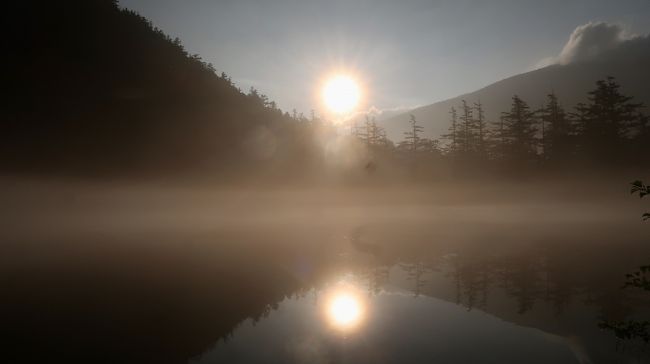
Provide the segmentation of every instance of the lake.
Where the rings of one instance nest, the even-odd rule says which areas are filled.
[[[16,209],[5,226],[0,264],[2,291],[0,318],[4,338],[3,362],[210,363],[649,363],[650,355],[644,321],[650,319],[650,294],[640,288],[624,287],[627,275],[650,263],[649,229],[628,202],[612,205],[586,201],[550,202],[543,199],[525,204],[480,202],[470,205],[448,200],[398,203],[392,196],[370,201],[330,196],[289,198],[281,193],[266,197],[244,193],[225,202],[222,196],[187,198],[155,204],[156,199],[126,194],[73,197],[65,193],[40,199],[38,208]],[[18,206],[18,202],[8,199],[5,205]]]

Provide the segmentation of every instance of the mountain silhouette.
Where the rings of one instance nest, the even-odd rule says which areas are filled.
[[[571,110],[577,103],[586,101],[587,92],[593,89],[596,81],[613,75],[621,85],[623,93],[635,96],[634,101],[650,104],[650,74],[647,70],[650,59],[650,37],[639,37],[621,43],[618,47],[603,52],[594,57],[566,64],[555,64],[539,69],[510,77],[487,86],[476,91],[414,109],[404,113],[381,120],[380,124],[385,128],[389,137],[394,140],[400,140],[408,127],[409,114],[413,114],[424,125],[424,132],[427,136],[438,137],[446,133],[450,124],[450,107],[460,108],[461,100],[466,100],[470,105],[479,101],[483,104],[487,120],[491,122],[499,122],[500,112],[508,110],[514,94],[522,98],[533,108],[541,106],[548,94],[554,92],[567,110]]]

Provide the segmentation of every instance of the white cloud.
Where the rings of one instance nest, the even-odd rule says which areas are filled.
[[[365,121],[366,117],[375,118],[376,121],[382,121],[390,118],[397,115],[402,114],[409,111],[421,106],[422,105],[410,106],[399,106],[387,108],[380,108],[372,104],[369,108],[363,110],[359,110],[351,114],[345,118],[344,122],[351,124],[358,123]]]
[[[539,61],[531,68],[528,70],[534,70],[543,68],[558,63],[558,57],[556,56],[550,56],[544,58]]]
[[[621,25],[604,22],[590,22],[586,24],[578,26],[572,33],[559,55],[545,58],[539,61],[534,68],[540,68],[555,64],[567,64],[591,60],[606,52],[614,49],[618,47],[622,44],[638,37],[627,32]]]
[[[357,116],[361,116],[365,117],[366,115],[371,117],[375,117],[378,119],[383,119],[391,117],[395,115],[403,113],[416,108],[421,105],[409,106],[398,106],[390,108],[385,108],[381,109],[373,105],[366,110],[357,112]]]
[[[619,46],[620,44],[634,37],[626,34],[625,30],[620,25],[601,22],[591,22],[584,25],[577,27],[571,35],[569,40],[558,57],[559,63],[565,64],[592,59],[603,53]]]

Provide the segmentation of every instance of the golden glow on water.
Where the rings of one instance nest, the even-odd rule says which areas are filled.
[[[332,321],[336,326],[345,327],[354,325],[359,321],[361,314],[361,310],[359,302],[353,297],[346,294],[341,294],[333,299],[329,308],[329,314]]]
[[[326,292],[325,298],[325,305],[324,310],[327,323],[336,330],[348,332],[353,330],[359,327],[365,319],[367,308],[367,304],[360,293],[354,287],[346,285],[339,285],[331,289]]]

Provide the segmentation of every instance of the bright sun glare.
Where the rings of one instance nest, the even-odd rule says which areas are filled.
[[[344,329],[353,327],[360,321],[362,314],[361,304],[358,299],[351,295],[346,293],[342,293],[334,297],[329,304],[328,313],[332,324],[338,328]]]
[[[360,90],[357,82],[349,76],[339,75],[328,80],[325,85],[323,91],[323,98],[326,105],[330,110],[336,113],[343,114],[350,112],[357,106],[360,98]]]

